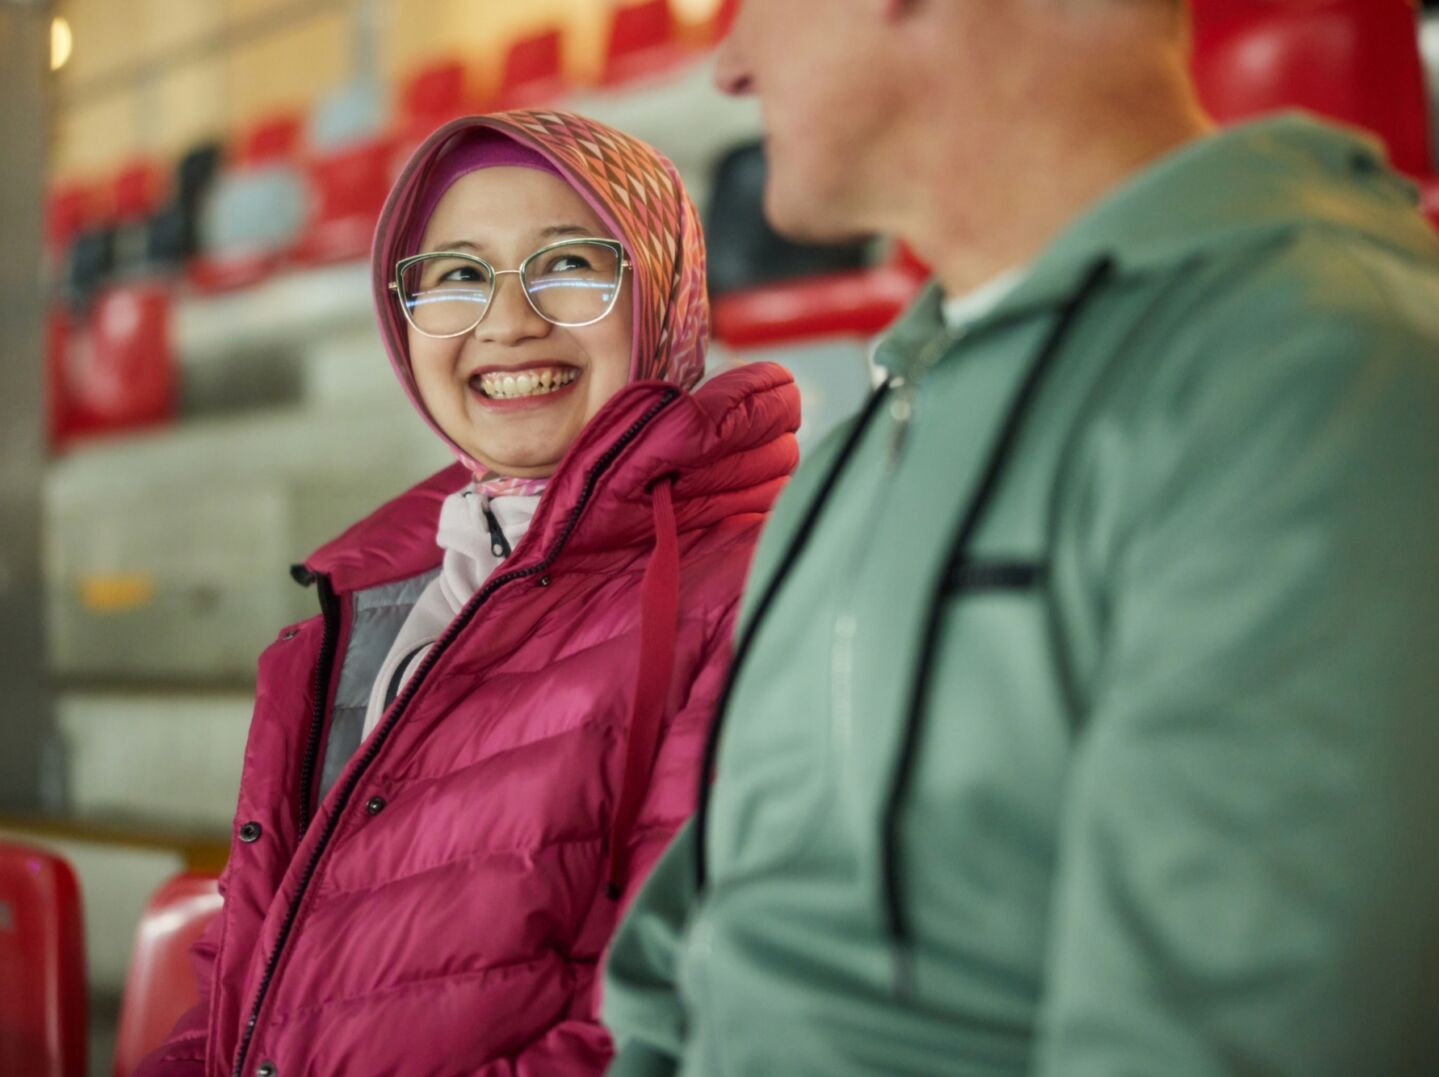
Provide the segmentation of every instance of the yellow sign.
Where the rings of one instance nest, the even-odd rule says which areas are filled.
[[[145,606],[152,602],[155,596],[155,580],[148,572],[83,577],[79,587],[82,606],[93,612],[110,614],[125,612]]]

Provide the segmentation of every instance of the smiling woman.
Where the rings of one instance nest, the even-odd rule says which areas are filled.
[[[623,248],[577,191],[549,171],[510,166],[480,168],[459,177],[438,201],[420,244],[423,253],[397,263],[396,289],[407,317],[410,361],[424,405],[457,446],[492,472],[523,477],[548,477],[584,425],[629,380],[633,321]]]
[[[358,523],[295,570],[319,589],[322,616],[284,631],[263,658],[220,919],[199,950],[202,1002],[139,1072],[144,1077],[209,1073],[600,1074],[612,1050],[597,1017],[596,971],[619,913],[692,805],[701,747],[725,669],[741,581],[766,513],[797,459],[798,392],[782,368],[756,363],[700,383],[708,326],[703,240],[695,211],[668,160],[623,133],[564,112],[517,112],[457,121],[435,133],[402,173],[379,222],[372,264],[381,334],[406,395],[459,461]]]

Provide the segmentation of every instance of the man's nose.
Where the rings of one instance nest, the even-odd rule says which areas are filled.
[[[746,62],[733,27],[729,34],[721,43],[717,51],[716,64],[713,79],[715,85],[723,93],[733,96],[744,96],[753,92],[753,77]]]
[[[544,337],[551,331],[551,324],[536,312],[524,294],[522,280],[517,274],[502,273],[495,277],[489,308],[473,332],[477,340],[508,344],[517,343],[527,339]]]

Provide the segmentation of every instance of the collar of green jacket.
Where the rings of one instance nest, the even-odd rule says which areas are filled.
[[[1286,113],[1226,129],[1184,145],[1132,176],[1077,217],[1034,262],[1023,282],[990,311],[967,328],[967,334],[1059,305],[1071,296],[1092,266],[1106,255],[1113,260],[1115,280],[1171,269],[1178,264],[1218,252],[1232,253],[1305,228],[1331,228],[1363,235],[1381,246],[1432,258],[1439,241],[1418,213],[1415,187],[1388,167],[1381,144],[1363,133],[1323,122],[1302,113]],[[908,371],[922,350],[944,332],[941,288],[932,281],[880,343],[876,361],[894,371]]]

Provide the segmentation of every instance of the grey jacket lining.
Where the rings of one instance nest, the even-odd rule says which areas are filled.
[[[336,690],[328,734],[325,743],[320,785],[320,800],[325,797],[359,746],[367,707],[374,681],[402,626],[423,590],[440,573],[437,569],[410,579],[357,592],[352,596],[353,620]]]

